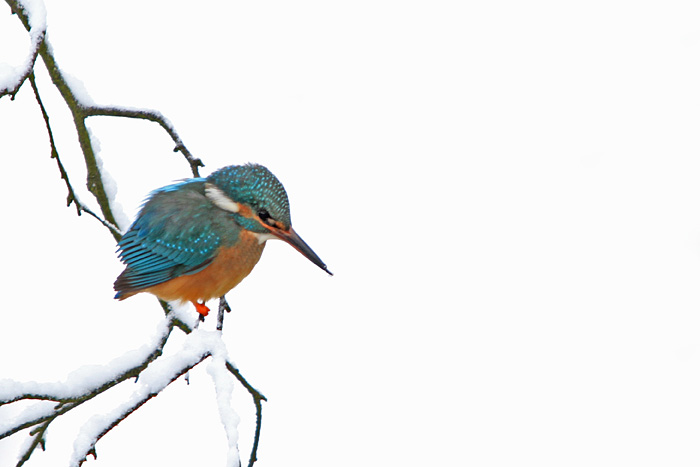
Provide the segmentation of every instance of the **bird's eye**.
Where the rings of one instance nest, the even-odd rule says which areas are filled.
[[[264,222],[268,224],[270,223],[271,217],[269,213],[266,209],[262,209],[257,212],[258,217]]]

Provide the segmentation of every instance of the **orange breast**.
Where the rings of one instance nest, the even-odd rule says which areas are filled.
[[[181,276],[168,281],[146,289],[143,291],[151,293],[166,301],[170,300],[195,301],[201,300],[205,301],[222,296],[236,286],[249,274],[260,259],[265,243],[260,244],[254,234],[243,231],[235,247],[224,247],[220,248],[216,257],[208,267],[194,274]]]

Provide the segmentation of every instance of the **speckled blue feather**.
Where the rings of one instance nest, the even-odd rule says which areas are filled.
[[[218,186],[229,197],[237,202],[250,206],[254,211],[264,207],[269,213],[271,217],[281,222],[287,228],[291,226],[290,209],[287,193],[279,180],[266,167],[256,164],[248,164],[240,166],[230,166],[219,169],[210,175],[206,180]],[[266,232],[264,228],[251,225],[250,230],[260,232]]]
[[[214,259],[220,247],[235,246],[243,229],[258,233],[268,233],[267,228],[261,224],[259,218],[238,214],[236,209],[219,208],[205,195],[205,184],[209,183],[217,187],[233,203],[248,206],[255,216],[263,213],[279,222],[285,230],[291,227],[288,198],[282,184],[267,168],[254,164],[225,167],[216,171],[206,178],[195,178],[161,188],[152,192],[142,207],[138,217],[118,244],[119,258],[128,266],[115,282],[116,298],[124,298],[179,276],[196,273],[207,267]]]
[[[213,206],[204,195],[204,179],[199,178],[167,186],[154,191],[144,204],[136,220],[118,244],[119,258],[128,266],[115,283],[116,299],[135,291],[153,286],[182,275],[195,273],[205,268],[214,258],[216,251],[221,244],[234,242],[238,235],[235,225],[230,220],[230,216]]]

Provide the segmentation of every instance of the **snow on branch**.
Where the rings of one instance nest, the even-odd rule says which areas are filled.
[[[0,423],[0,440],[28,428],[35,427],[30,433],[31,442],[25,446],[17,465],[20,466],[27,461],[37,446],[42,445],[45,431],[52,422],[59,417],[125,380],[136,377],[152,362],[159,357],[173,327],[172,320],[168,319],[150,344],[145,345],[114,360],[110,364],[102,366],[91,365],[77,370],[70,374],[65,382],[55,383],[17,382],[10,380],[0,380],[0,406],[23,400],[40,400],[37,404],[31,405],[12,419],[3,419]]]
[[[249,383],[229,359],[221,337],[224,312],[230,310],[225,298],[221,297],[216,331],[210,332],[195,329],[196,325],[165,302],[160,302],[166,318],[150,342],[104,365],[87,366],[72,372],[63,382],[43,383],[0,380],[0,408],[23,401],[27,404],[14,417],[0,417],[0,440],[28,429],[27,437],[20,450],[17,467],[26,463],[38,446],[44,448],[46,433],[53,421],[126,380],[137,379],[137,385],[131,396],[105,415],[92,417],[85,423],[74,443],[72,465],[81,465],[91,453],[95,457],[95,444],[114,427],[170,384],[205,359],[212,357],[208,370],[214,384],[220,416],[228,441],[227,466],[240,465],[237,427],[239,420],[231,405],[234,377],[251,395],[256,408],[256,428],[248,465],[252,467],[257,459],[262,417],[262,401],[267,399]],[[51,153],[68,191],[67,205],[75,204],[79,216],[84,211],[98,220],[117,241],[121,238],[121,232],[112,210],[112,201],[105,183],[106,176],[96,153],[93,136],[86,125],[86,118],[93,116],[106,116],[144,119],[157,123],[167,132],[175,143],[174,150],[184,155],[194,176],[199,176],[198,168],[204,166],[201,160],[193,156],[183,143],[173,124],[158,111],[112,106],[99,106],[92,101],[80,81],[63,72],[58,66],[46,36],[46,16],[44,7],[40,0],[5,0],[29,33],[32,45],[30,54],[21,68],[8,79],[0,78],[0,97],[8,94],[13,98],[24,82],[29,79],[46,127]],[[71,111],[87,171],[87,186],[99,205],[101,215],[87,207],[77,196],[58,151],[47,110],[43,104],[33,71],[37,57],[41,57],[55,86]],[[187,335],[181,348],[173,355],[163,357],[163,350],[175,327]]]
[[[25,19],[23,22],[30,36],[30,52],[22,64],[18,67],[9,67],[0,77],[0,98],[8,94],[13,99],[20,88],[32,72],[40,49],[45,40],[47,24],[46,21],[46,10],[41,0],[6,0],[11,8],[13,13]]]
[[[240,421],[240,418],[231,406],[231,401],[234,385],[226,366],[226,358],[222,355],[214,355],[211,362],[207,368],[208,372],[212,378],[216,392],[217,404],[220,416],[228,441],[227,467],[235,467],[241,464],[237,445],[238,441],[238,432],[237,427]]]
[[[56,146],[51,127],[48,114],[39,93],[35,78],[33,72],[29,74],[29,80],[46,125],[49,141],[51,148],[51,158],[55,159],[62,179],[65,181],[68,190],[67,205],[75,204],[79,217],[84,211],[96,219],[112,232],[111,233],[118,241],[121,237],[121,231],[118,227],[102,218],[89,208],[82,203],[75,192],[71,183],[69,177],[61,160]]]
[[[45,433],[52,422],[62,415],[103,393],[108,389],[131,378],[137,378],[137,386],[130,398],[106,414],[93,416],[82,427],[74,443],[74,449],[70,466],[80,466],[90,454],[96,456],[95,444],[114,427],[180,377],[209,357],[213,357],[208,370],[214,384],[220,416],[228,441],[227,467],[239,466],[240,460],[237,444],[238,438],[237,426],[240,420],[231,405],[234,375],[253,396],[259,410],[259,401],[266,399],[247,382],[229,360],[221,332],[196,329],[189,333],[179,349],[173,356],[161,357],[163,348],[172,331],[174,319],[167,318],[151,342],[114,360],[106,365],[92,365],[83,367],[70,374],[64,382],[53,383],[17,382],[10,380],[0,380],[0,406],[23,400],[36,400],[13,418],[4,417],[0,422],[0,440],[32,427],[17,466],[23,465],[39,445],[43,448]],[[254,465],[258,445],[261,411],[257,410],[258,425],[248,466]]]
[[[219,349],[223,346],[220,333],[201,330],[197,329],[188,335],[181,349],[172,356],[161,358],[154,362],[140,374],[137,387],[130,398],[108,413],[103,415],[95,415],[82,427],[78,436],[74,443],[74,449],[70,465],[77,467],[83,464],[89,454],[95,454],[95,444],[108,432],[141,406],[161,392],[166,387],[195,366],[214,353],[220,353]]]
[[[198,176],[198,168],[204,165],[201,160],[193,156],[181,139],[174,127],[163,115],[156,111],[115,107],[105,107],[94,104],[81,82],[62,71],[56,61],[49,43],[45,36],[46,27],[45,10],[41,0],[5,0],[20,20],[32,38],[40,39],[35,54],[21,74],[21,83],[28,78],[34,82],[32,73],[37,53],[41,57],[53,83],[66,103],[72,115],[87,171],[87,188],[96,199],[102,213],[101,217],[78,201],[75,193],[69,185],[68,204],[75,203],[79,213],[86,212],[97,219],[110,230],[111,235],[118,241],[121,236],[108,193],[105,187],[102,170],[95,151],[92,136],[86,125],[87,117],[100,115],[139,118],[156,122],[168,133],[175,143],[175,151],[182,153],[189,165],[194,176]],[[50,124],[39,95],[35,81],[33,87],[44,117],[52,146],[52,156],[58,152],[53,141]],[[61,171],[62,178],[66,179],[65,171]],[[19,90],[20,83],[14,93]]]
[[[27,399],[49,400],[62,403],[77,402],[83,402],[125,380],[135,377],[160,355],[173,327],[171,320],[165,320],[151,342],[121,356],[106,365],[92,365],[83,367],[70,373],[64,382],[47,383],[29,382],[16,382],[4,379],[0,381],[0,405]]]

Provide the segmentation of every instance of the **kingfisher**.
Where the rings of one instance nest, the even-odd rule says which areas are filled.
[[[255,164],[222,167],[205,178],[194,178],[163,187],[152,192],[142,206],[136,219],[118,243],[118,257],[127,266],[114,282],[115,299],[122,300],[142,292],[148,292],[165,301],[191,302],[203,318],[209,311],[205,301],[223,296],[241,282],[252,270],[259,260],[267,240],[280,239],[289,244],[317,266],[332,275],[323,262],[292,228],[288,197],[282,184],[265,166]]]

